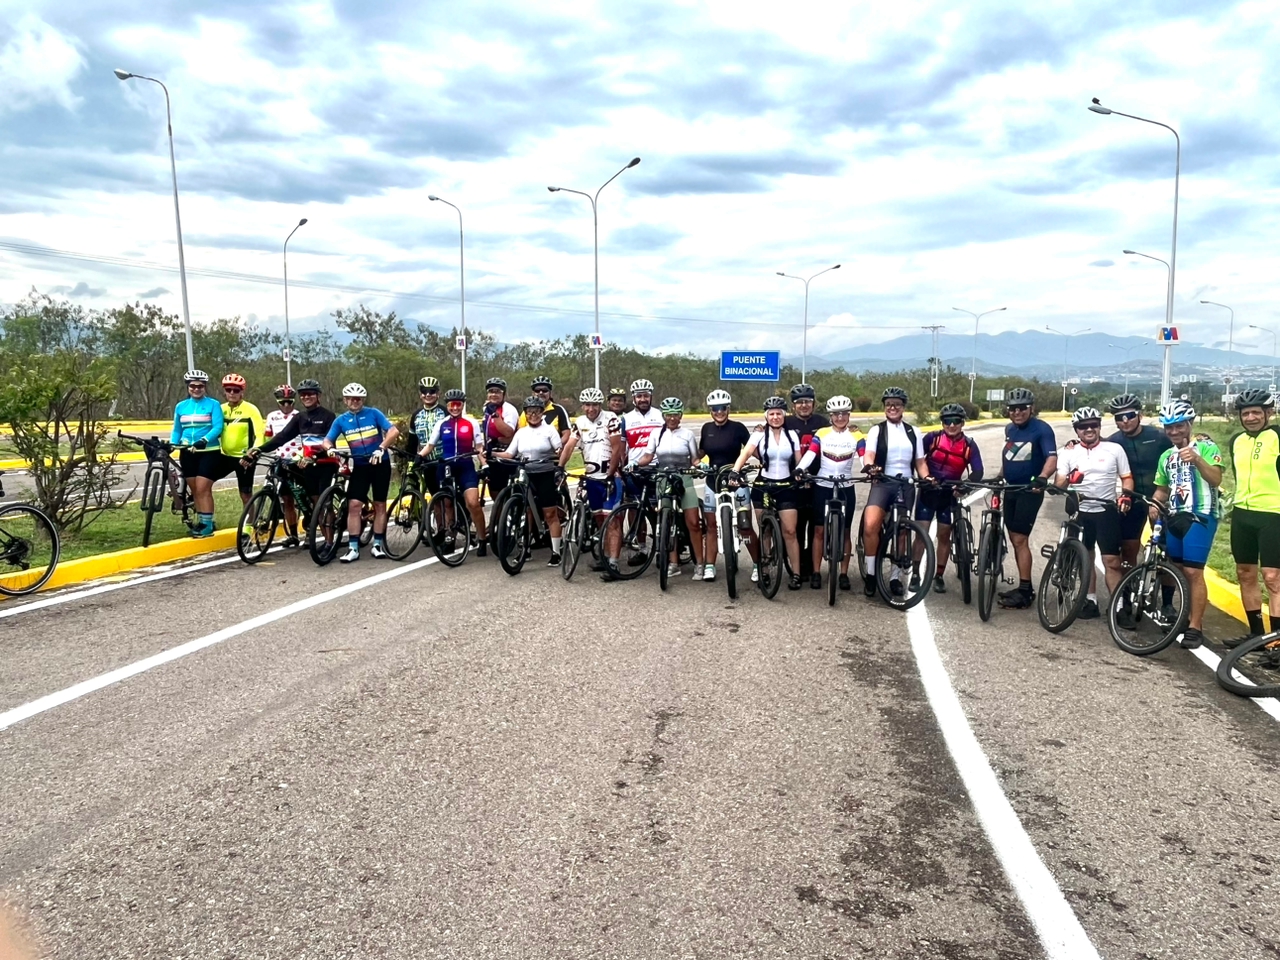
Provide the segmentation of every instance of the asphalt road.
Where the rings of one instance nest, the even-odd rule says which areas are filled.
[[[474,557],[456,571],[414,558],[316,568],[305,554],[277,554],[256,569],[230,562],[28,610],[0,603],[0,896],[27,917],[49,957],[530,957],[1225,958],[1275,957],[1280,950],[1273,835],[1280,817],[1276,720],[1218,688],[1200,660],[1177,648],[1145,661],[1119,652],[1097,620],[1053,636],[1040,630],[1033,611],[999,611],[984,625],[953,589],[908,618],[852,593],[831,609],[815,590],[729,601],[722,586],[677,578],[664,596],[653,577],[604,586],[582,570],[569,585],[535,559],[517,579]],[[7,724],[8,711],[201,638],[201,648]],[[955,745],[966,731],[921,679],[934,646],[980,748],[976,761]],[[1017,822],[999,820],[979,786],[986,764]],[[1051,500],[1036,533],[1052,539],[1061,507]],[[1048,890],[1026,880],[1044,867]]]

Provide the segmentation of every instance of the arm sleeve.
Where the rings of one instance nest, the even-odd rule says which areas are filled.
[[[374,419],[377,426],[382,430],[384,434],[392,429],[393,425],[381,410],[374,409]]]
[[[1129,460],[1123,448],[1119,446],[1116,458],[1118,475],[1121,478],[1133,476]]]
[[[1171,483],[1167,467],[1168,461],[1168,457],[1167,453],[1162,453],[1158,460],[1153,483],[1158,487],[1170,487]]]
[[[1056,439],[1053,432],[1053,429],[1041,421],[1042,429],[1040,436],[1040,444],[1041,450],[1046,458],[1051,456],[1060,455],[1060,451],[1056,449]]]
[[[326,438],[330,443],[336,443],[337,440],[341,433],[340,419],[336,418],[327,431]]]
[[[181,403],[175,406],[173,425],[171,432],[170,443],[175,445],[179,443],[181,439],[180,416],[180,411]]]
[[[563,441],[560,431],[555,431],[552,440],[552,449],[557,452],[561,451],[563,448]]]
[[[210,445],[221,436],[224,426],[224,420],[220,404],[214,403],[213,408],[212,425],[209,431],[205,434],[204,438]]]
[[[440,441],[443,425],[447,422],[447,418],[437,421],[433,426],[427,445],[434,447],[438,445]]]
[[[252,448],[260,444],[266,436],[266,428],[264,420],[260,412],[255,406],[251,415],[251,433],[249,440],[248,447]]]
[[[879,435],[879,425],[877,424],[871,427],[867,434],[862,453],[863,457],[864,465],[870,465],[874,460],[874,452],[877,446]]]
[[[970,460],[969,459],[970,479],[977,480],[981,480],[984,475],[984,465],[978,444],[971,438],[969,438]]]
[[[506,451],[513,459],[521,455],[521,443],[522,439],[525,434],[526,427],[522,427],[516,431],[507,448]]]
[[[284,427],[260,448],[261,452],[269,452],[274,451],[299,435],[302,419],[301,415],[295,415],[288,420]]]

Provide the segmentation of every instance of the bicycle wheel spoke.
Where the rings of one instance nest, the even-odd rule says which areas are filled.
[[[19,596],[39,589],[53,575],[60,552],[60,545],[57,534],[50,520],[36,508],[21,503],[0,507],[0,593]]]

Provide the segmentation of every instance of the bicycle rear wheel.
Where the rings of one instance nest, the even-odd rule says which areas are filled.
[[[335,484],[327,488],[318,499],[307,530],[307,543],[310,554],[315,563],[322,566],[331,562],[338,551],[342,540],[342,533],[346,524],[347,502],[341,489]]]
[[[243,509],[238,525],[237,552],[244,563],[253,564],[262,559],[268,551],[276,533],[278,525],[283,517],[282,509],[277,494],[272,489],[262,489],[253,495]]]
[[[1089,554],[1081,541],[1070,538],[1060,543],[1042,574],[1036,601],[1040,624],[1050,633],[1061,633],[1074,622],[1084,604],[1090,583]]]
[[[778,517],[767,510],[760,518],[759,553],[759,572],[758,587],[766,599],[773,599],[778,592],[783,575],[785,547]]]
[[[826,513],[824,524],[824,543],[823,552],[827,567],[827,597],[829,606],[834,606],[836,601],[838,573],[843,553],[843,525],[841,515],[835,510],[829,508]]]
[[[1271,697],[1280,697],[1280,679],[1276,679],[1275,669],[1267,664],[1276,653],[1280,643],[1280,633],[1273,632],[1253,638],[1228,651],[1216,668],[1216,679],[1224,689],[1239,696],[1252,698]]]
[[[163,509],[165,492],[166,473],[163,464],[157,461],[149,464],[144,474],[142,494],[140,500],[140,507],[144,515],[144,526],[142,544],[143,548],[149,546],[152,526],[155,514]]]
[[[54,573],[60,556],[60,541],[52,521],[38,508],[25,504],[0,505],[0,594],[15,596],[32,593],[44,585]]]
[[[465,506],[451,491],[445,490],[433,496],[426,508],[428,540],[438,560],[446,566],[457,567],[465,561],[470,549],[470,515]]]
[[[561,553],[561,575],[567,581],[571,580],[581,555],[584,551],[589,534],[589,525],[594,525],[586,502],[576,504],[570,516],[566,530]]]
[[[1190,588],[1181,570],[1165,560],[1135,566],[1123,576],[1108,606],[1108,626],[1114,641],[1119,648],[1130,654],[1144,656],[1160,652],[1176,639],[1186,628],[1190,613]],[[1167,586],[1172,588],[1170,603],[1164,604],[1164,591]]]
[[[668,588],[670,557],[675,544],[675,535],[673,513],[671,507],[662,507],[659,516],[659,531],[657,549],[657,557],[660,589],[665,592]]]
[[[422,537],[422,527],[425,508],[421,495],[415,490],[411,488],[391,498],[387,506],[385,546],[388,555],[392,560],[401,561],[407,559],[415,550]]]
[[[619,551],[617,569],[614,575],[617,579],[630,580],[642,575],[652,562],[656,551],[656,521],[652,514],[637,502],[621,503],[608,515],[601,533],[606,550],[616,544]]]
[[[973,562],[974,537],[971,523],[966,515],[960,515],[954,527],[954,560],[961,587],[962,601],[966,604],[971,604],[973,589]]]
[[[738,548],[735,538],[736,516],[732,505],[726,503],[720,505],[718,518],[720,527],[721,551],[724,559],[726,583],[729,599],[736,599],[738,595],[736,579],[738,570]]]
[[[498,558],[503,570],[509,575],[513,576],[519,574],[524,564],[528,550],[529,530],[526,502],[524,496],[508,496],[504,503],[496,525],[497,529],[496,541]]]
[[[999,574],[1001,562],[1002,536],[998,523],[992,523],[983,530],[976,560],[978,610],[981,621],[989,621],[1000,580]]]

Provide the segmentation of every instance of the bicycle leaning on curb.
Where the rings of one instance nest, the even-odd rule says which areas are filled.
[[[46,583],[55,571],[60,555],[60,540],[56,527],[45,513],[34,505],[18,502],[0,504],[0,594],[11,596],[25,595],[36,591]],[[3,487],[0,483],[0,497],[4,496]]]
[[[144,516],[143,547],[149,546],[154,515],[163,510],[166,492],[171,496],[174,514],[180,514],[183,523],[192,533],[200,524],[193,511],[194,501],[179,463],[173,459],[172,454],[183,449],[185,445],[176,445],[159,437],[146,437],[131,435],[118,430],[117,437],[142,445],[147,464],[144,474],[140,506]]]

